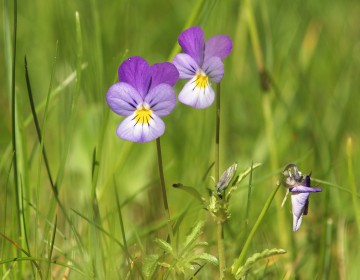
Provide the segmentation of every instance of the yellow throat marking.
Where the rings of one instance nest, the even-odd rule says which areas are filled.
[[[151,119],[152,111],[149,107],[149,106],[142,104],[142,105],[138,107],[138,108],[135,112],[135,119],[136,123],[144,124],[148,124],[149,123]]]
[[[201,72],[196,74],[195,83],[195,87],[204,89],[205,88],[207,87],[209,83],[209,79],[207,75],[205,73]]]

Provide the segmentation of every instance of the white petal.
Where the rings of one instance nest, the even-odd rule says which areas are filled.
[[[140,123],[136,122],[135,117],[135,112],[133,114],[125,118],[120,124],[117,129],[117,135],[122,139],[134,142],[140,142],[142,143],[151,141],[159,137],[163,134],[165,129],[165,125],[163,121],[159,117],[154,114],[151,115],[151,120],[147,123]]]
[[[212,88],[209,79],[206,84],[203,83],[200,87],[198,83],[195,75],[192,79],[187,82],[182,90],[179,95],[179,101],[187,105],[200,109],[208,107],[213,103],[215,94]]]
[[[301,224],[303,214],[305,206],[307,202],[309,197],[309,193],[292,193],[291,198],[292,203],[293,221],[293,230],[296,231],[297,231]]]
[[[293,230],[294,232],[298,230],[299,229],[302,222],[302,219],[303,215],[302,215],[299,217],[297,217],[294,213],[293,215]]]

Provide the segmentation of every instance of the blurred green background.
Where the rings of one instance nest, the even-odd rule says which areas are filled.
[[[309,213],[298,232],[293,233],[290,200],[280,209],[285,190],[279,192],[254,239],[250,250],[252,254],[267,248],[284,248],[288,254],[263,262],[254,278],[285,279],[356,279],[360,272],[359,264],[359,199],[350,189],[360,181],[359,154],[360,100],[357,96],[360,88],[360,1],[278,1],[209,1],[203,2],[192,24],[203,28],[207,38],[217,34],[227,34],[233,39],[233,51],[225,61],[225,75],[221,85],[221,151],[220,169],[224,170],[236,160],[242,171],[255,162],[261,162],[262,166],[253,172],[249,227],[254,223],[284,166],[294,161],[302,171],[321,181],[323,193],[311,195]],[[23,194],[23,209],[30,248],[34,256],[45,257],[48,252],[44,249],[51,238],[47,224],[53,224],[55,216],[50,210],[56,204],[41,157],[40,147],[30,109],[23,62],[26,55],[35,106],[45,102],[50,88],[51,94],[44,131],[44,141],[52,175],[58,179],[59,197],[71,220],[70,224],[57,206],[57,232],[53,257],[67,264],[70,259],[82,273],[70,270],[69,279],[123,279],[128,271],[121,247],[73,210],[97,222],[115,238],[122,240],[114,187],[119,195],[130,252],[140,265],[144,255],[154,253],[152,241],[159,233],[156,228],[164,219],[159,185],[155,142],[145,144],[129,143],[116,137],[115,130],[122,118],[109,111],[105,99],[106,90],[117,80],[117,68],[124,59],[133,55],[145,57],[150,64],[168,60],[177,42],[177,37],[186,26],[199,2],[194,0],[45,1],[36,0],[17,2],[17,38],[15,84],[17,114],[16,121],[19,179]],[[213,184],[207,171],[214,158],[215,108],[196,110],[179,103],[173,113],[165,118],[166,132],[161,139],[170,210],[175,219],[186,210],[179,232],[179,239],[183,238],[197,219],[206,219],[203,239],[209,242],[208,251],[216,255],[215,227],[209,215],[185,193],[170,186],[179,182],[198,189],[204,196]],[[20,238],[16,223],[18,216],[12,166],[11,82],[12,78],[14,2],[3,0],[1,17],[0,90],[0,232],[22,246],[25,239]],[[231,208],[232,216],[225,228],[225,244],[228,265],[238,256],[249,229],[245,222],[248,184],[246,180],[232,200]],[[265,92],[261,88],[249,21],[252,12],[255,20],[264,66],[271,78],[271,89]],[[33,277],[30,262],[5,262],[0,268],[0,273],[11,279],[24,279]],[[0,241],[0,261],[15,257],[21,253],[3,237]],[[197,276],[201,279],[213,278],[217,271],[216,267],[208,265]],[[53,279],[59,279],[66,273],[66,268],[53,265],[51,271]],[[98,221],[93,216],[93,198],[91,194],[95,187],[99,212]],[[79,12],[82,42],[77,42],[75,11]],[[85,249],[81,251],[71,229],[71,223],[78,231]],[[92,175],[94,149],[96,149],[96,181]],[[44,106],[37,112],[41,124],[44,118]],[[175,88],[178,93],[185,82],[180,81]],[[75,75],[82,64],[81,78]]]

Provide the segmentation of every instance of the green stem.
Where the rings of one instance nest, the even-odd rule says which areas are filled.
[[[220,154],[219,150],[220,146],[219,144],[220,136],[220,83],[218,83],[216,93],[216,119],[215,124],[216,122],[215,143],[215,182],[217,183],[219,180],[219,168]],[[217,236],[219,264],[219,269],[220,279],[224,279],[224,272],[226,268],[225,254],[224,245],[224,238],[223,225],[224,221],[220,218],[217,222]],[[221,208],[223,208],[222,206],[221,204]]]
[[[19,194],[18,170],[17,157],[17,148],[16,141],[17,143],[16,126],[16,95],[15,91],[16,75],[16,62],[17,40],[17,1],[15,0],[14,3],[14,25],[13,48],[13,54],[11,78],[11,113],[12,133],[12,137],[13,159],[13,166],[14,182],[15,188],[16,206],[16,210],[18,215],[17,219],[17,234],[22,236],[21,231],[20,203]]]
[[[220,275],[219,279],[223,279],[224,277],[224,272],[226,268],[225,256],[224,243],[224,242],[223,221],[218,221],[217,224],[217,237],[218,249],[219,267],[219,271]]]
[[[217,84],[216,101],[216,125],[215,144],[215,182],[217,183],[219,180],[219,148],[220,128],[220,84],[221,83]]]
[[[158,160],[159,174],[161,186],[162,195],[163,199],[163,203],[165,211],[167,215],[168,220],[169,232],[170,236],[170,240],[172,240],[173,234],[173,229],[171,225],[171,217],[168,203],[167,198],[165,181],[164,176],[163,168],[162,155],[161,148],[160,137],[156,139],[157,153]]]
[[[259,226],[272,202],[281,184],[277,184],[276,188],[273,191],[267,200],[260,214],[251,231],[248,236],[243,248],[239,256],[239,257],[234,263],[232,267],[232,273],[236,273],[243,263],[248,249],[253,238]]]

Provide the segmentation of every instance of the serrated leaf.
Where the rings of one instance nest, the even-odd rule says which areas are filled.
[[[182,254],[184,257],[190,255],[190,257],[195,253],[193,252],[199,248],[203,248],[209,245],[208,244],[207,242],[197,242],[199,241],[191,243],[183,250]]]
[[[194,242],[196,241],[199,236],[200,236],[202,232],[202,228],[204,224],[204,222],[203,221],[199,221],[196,225],[192,230],[189,235],[187,235],[184,245],[185,250],[186,250],[190,249],[186,247],[188,247]]]
[[[147,279],[152,278],[152,277],[155,272],[157,268],[159,256],[157,255],[149,255],[144,258],[142,270],[143,270],[143,273]]]
[[[214,256],[210,254],[206,253],[202,252],[204,253],[199,253],[194,255],[191,259],[190,261],[201,260],[202,260],[215,265],[217,266],[218,264],[218,259]]]
[[[173,254],[173,249],[171,245],[167,242],[161,239],[157,239],[159,238],[155,239],[155,243],[163,250],[168,254]]]
[[[257,262],[262,259],[272,256],[286,253],[286,251],[282,249],[272,248],[274,249],[266,249],[260,253],[256,253],[254,254],[246,260],[245,264],[239,268],[236,272],[232,271],[232,272],[236,279],[240,279],[241,277],[245,276],[254,265]],[[233,266],[232,269],[233,270]]]

